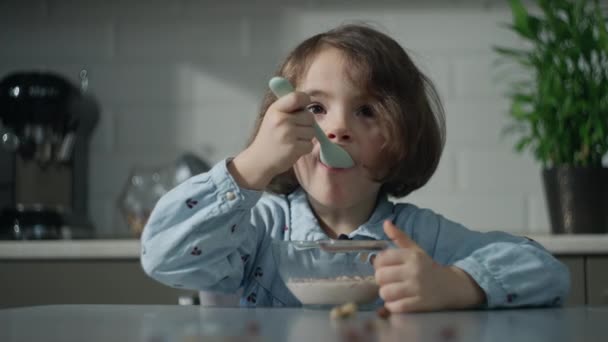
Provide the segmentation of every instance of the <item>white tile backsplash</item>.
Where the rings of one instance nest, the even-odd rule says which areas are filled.
[[[550,233],[550,221],[549,217],[547,213],[547,206],[545,198],[542,192],[537,192],[537,194],[529,195],[527,199],[528,221],[527,225],[528,227],[528,231],[532,234],[546,234]]]
[[[18,0],[4,0],[0,2],[0,22],[6,23],[8,22],[12,23],[20,21],[35,20],[39,20],[46,17],[48,14],[48,8],[46,0],[30,0],[26,1]]]
[[[444,103],[446,112],[447,130],[447,146],[462,146],[464,145],[490,147],[494,148],[507,147],[510,151],[513,141],[512,137],[504,136],[503,130],[510,122],[509,118],[507,114],[509,109],[509,102],[502,98],[494,100],[484,99],[473,100],[469,99],[447,99]]]
[[[75,18],[86,18],[90,20],[103,20],[107,21],[124,20],[130,21],[134,20],[147,19],[167,20],[171,18],[178,20],[181,16],[183,7],[180,1],[152,0],[131,0],[127,1],[119,0],[107,0],[103,1],[91,0],[47,0],[49,16],[62,19],[69,20]]]
[[[96,127],[93,131],[91,137],[90,149],[93,156],[99,153],[109,153],[114,151],[116,138],[115,139],[116,130],[115,111],[109,106],[104,106],[101,110]]]
[[[241,103],[211,103],[184,108],[184,114],[178,124],[178,131],[182,134],[177,140],[177,146],[205,155],[209,161],[216,162],[228,156],[234,156],[245,147],[253,128],[257,113],[257,102]]]
[[[486,195],[480,194],[471,194],[465,191],[461,191],[456,193],[450,194],[435,193],[431,194],[413,193],[410,199],[406,200],[424,208],[429,208],[440,213],[447,218],[460,223],[471,229],[482,231],[502,230],[516,232],[527,231],[520,228],[526,226],[527,222],[525,196],[521,195],[508,195],[499,193]]]
[[[215,16],[210,13],[205,13],[204,17],[189,21],[171,19],[162,21],[152,19],[148,20],[126,21],[119,23],[116,30],[116,49],[118,58],[123,58],[145,60],[195,60],[209,58],[223,58],[227,56],[236,56],[243,55],[242,49],[244,33],[241,27],[244,19],[240,16],[233,17]],[[218,34],[226,39],[218,39]]]
[[[176,150],[178,145],[176,139],[181,132],[177,128],[181,113],[176,105],[159,105],[151,104],[147,105],[143,104],[123,105],[116,106],[116,113],[114,117],[114,141],[116,150],[143,153],[150,151],[162,151],[171,152]],[[145,134],[140,133],[145,129]]]
[[[89,192],[91,196],[97,198],[101,197],[109,201],[115,201],[128,180],[129,174],[135,167],[151,169],[167,165],[177,159],[178,155],[178,150],[168,151],[160,151],[150,150],[145,153],[119,150],[111,153],[94,153],[90,165],[90,187]]]
[[[452,59],[448,56],[430,52],[422,52],[408,49],[408,53],[413,61],[422,72],[429,77],[436,89],[443,103],[444,107],[446,107],[446,101],[452,97],[454,92],[451,82],[453,72]]]
[[[38,58],[46,60],[53,60],[72,61],[86,59],[103,59],[110,58],[113,54],[114,49],[113,38],[113,26],[111,22],[93,23],[75,17],[73,21],[43,20],[29,20],[25,19],[16,21],[10,20],[0,21],[0,27],[2,47],[0,51],[0,58],[18,58],[22,56],[26,58]]]
[[[456,167],[457,167],[455,155],[448,147],[444,152],[436,171],[433,176],[428,182],[427,184],[415,192],[418,194],[423,194],[427,196],[440,193],[445,194],[453,194],[457,189]]]
[[[516,155],[509,149],[503,146],[491,148],[484,146],[478,146],[474,147],[464,148],[457,153],[457,164],[458,186],[459,190],[471,193],[500,194],[509,194],[514,195],[522,193],[522,189],[527,189],[527,192],[538,193],[542,191],[540,184],[541,176],[537,166],[533,161],[521,156]],[[534,175],[537,177],[522,177],[522,175]]]
[[[504,97],[504,74],[495,64],[497,57],[492,51],[492,45],[514,45],[519,43],[513,34],[498,25],[510,20],[511,15],[507,6],[497,1],[482,0],[436,1],[328,1],[228,0],[224,2],[184,0],[178,1],[8,0],[0,3],[0,71],[3,75],[13,70],[43,67],[60,72],[75,81],[81,67],[89,69],[91,91],[100,102],[102,113],[91,142],[90,195],[91,216],[101,235],[125,234],[124,222],[116,209],[117,198],[132,166],[157,166],[172,162],[184,150],[194,151],[212,163],[239,152],[247,141],[268,79],[289,49],[310,35],[344,22],[361,21],[375,24],[403,44],[419,67],[429,75],[438,88],[446,109],[448,134],[446,150],[437,172],[427,186],[403,200],[427,207],[474,229],[537,233],[547,232],[549,225],[543,197],[539,164],[512,151],[512,140],[500,138],[500,132],[509,121],[506,115],[509,103]]]

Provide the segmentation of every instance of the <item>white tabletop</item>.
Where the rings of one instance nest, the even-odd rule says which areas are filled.
[[[608,307],[586,307],[559,309],[539,309],[445,312],[421,314],[392,315],[388,320],[379,319],[374,312],[360,312],[353,318],[342,321],[333,321],[326,310],[265,308],[255,309],[225,308],[207,308],[196,306],[81,305],[59,305],[8,309],[0,310],[0,341],[6,342],[29,341],[147,341],[345,341],[510,341],[526,342],[561,341],[605,341],[608,334]]]

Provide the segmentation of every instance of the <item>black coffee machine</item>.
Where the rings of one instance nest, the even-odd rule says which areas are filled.
[[[60,75],[50,72],[18,72],[7,75],[0,81],[0,185],[0,239],[52,239],[93,237],[93,228],[88,217],[88,173],[90,136],[99,116],[99,108],[96,101],[87,93],[88,81],[87,71],[80,71],[80,85],[76,86]]]

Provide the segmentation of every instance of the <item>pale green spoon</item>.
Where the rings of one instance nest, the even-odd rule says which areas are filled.
[[[354,166],[354,163],[348,152],[338,145],[331,142],[324,132],[314,120],[315,136],[319,142],[321,151],[320,158],[323,163],[333,168],[349,168]],[[294,91],[293,87],[288,80],[282,77],[273,77],[269,82],[269,87],[277,97],[282,97]]]

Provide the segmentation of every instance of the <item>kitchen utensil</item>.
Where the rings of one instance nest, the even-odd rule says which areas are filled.
[[[338,145],[331,142],[324,132],[314,120],[315,136],[319,142],[321,151],[320,158],[323,163],[333,168],[349,168],[354,166],[354,163],[348,152]],[[269,82],[269,87],[277,97],[282,97],[294,91],[294,89],[287,79],[280,77],[273,77]]]
[[[163,195],[187,179],[193,176],[209,170],[210,166],[207,162],[190,153],[185,153],[179,157],[176,161],[157,166],[139,166],[133,167],[125,185],[118,200],[118,208],[122,213],[132,234],[139,238],[141,234],[150,214],[156,203]]]
[[[293,243],[295,249],[301,250],[304,249],[312,249],[319,248],[324,251],[331,253],[341,252],[364,251],[364,250],[371,251],[380,251],[390,247],[390,243],[388,241],[380,240],[321,240],[319,241],[299,241]]]

